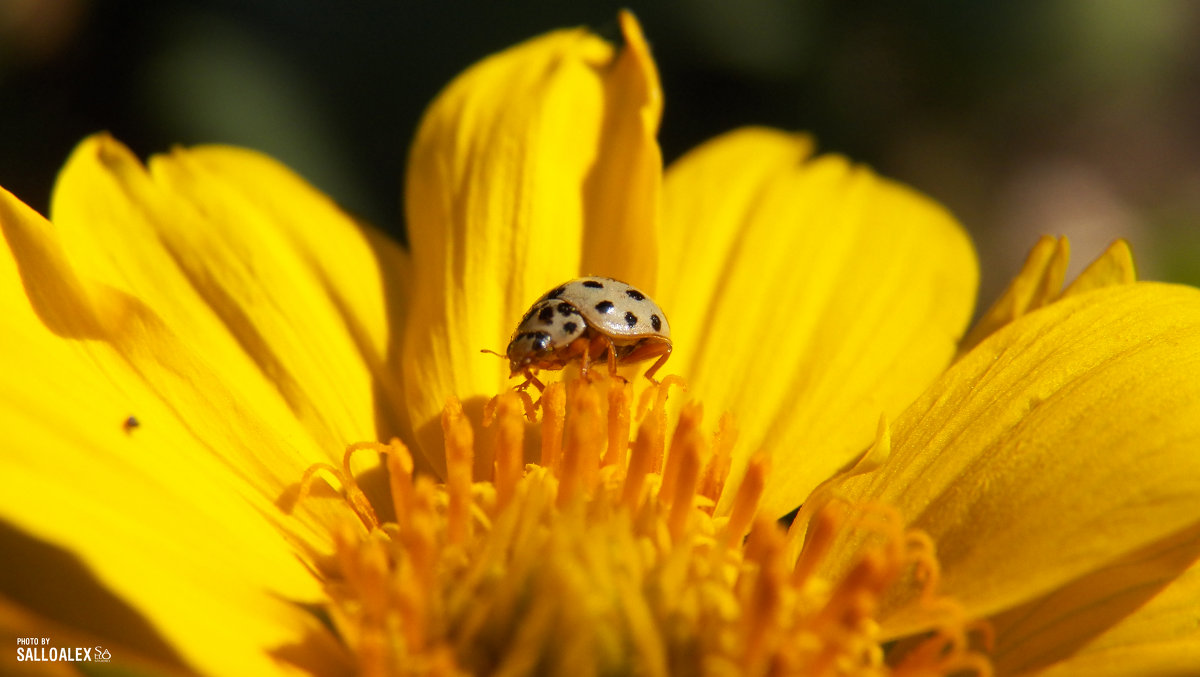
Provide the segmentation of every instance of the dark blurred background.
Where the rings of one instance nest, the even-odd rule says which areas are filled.
[[[661,139],[668,162],[704,139],[742,124],[763,124],[815,132],[822,149],[843,152],[946,203],[971,231],[983,261],[982,304],[989,303],[1040,233],[1069,235],[1075,252],[1074,271],[1117,236],[1131,239],[1142,277],[1200,284],[1200,4],[1188,0],[1135,2],[1076,0],[934,2],[679,0],[629,5],[640,17],[660,67],[667,101]],[[180,144],[223,142],[257,148],[280,158],[351,209],[402,237],[399,189],[409,142],[423,108],[456,73],[487,54],[556,27],[586,25],[615,36],[617,4],[597,1],[539,2],[240,0],[0,0],[0,182],[44,214],[55,173],[75,143],[92,131],[109,130],[143,156]]]

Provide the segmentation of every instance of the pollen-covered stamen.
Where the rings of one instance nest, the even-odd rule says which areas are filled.
[[[701,477],[698,493],[710,501],[707,511],[712,515],[712,509],[719,497],[728,477],[732,462],[732,451],[737,438],[737,431],[732,415],[727,412],[719,420],[716,431],[713,436],[712,453]]]
[[[547,387],[541,398],[542,418],[542,444],[540,466],[554,470],[557,462],[561,455],[562,437],[566,414],[565,387],[562,382],[554,382]]]
[[[787,568],[781,556],[785,543],[780,530],[768,520],[759,519],[751,530],[746,545],[745,562],[752,566],[743,569],[736,586],[743,601],[743,612],[747,622],[740,628],[742,645],[740,664],[746,668],[747,674],[770,674],[776,667],[773,662],[780,646],[785,640],[786,620],[783,616],[786,606],[794,603],[793,592],[787,585]]]
[[[628,510],[633,511],[642,502],[647,477],[653,472],[656,453],[662,446],[662,431],[656,421],[645,422],[639,428],[622,488],[621,501]]]
[[[672,436],[670,448],[662,472],[662,479],[658,499],[666,505],[670,505],[675,497],[675,489],[684,461],[687,449],[692,448],[703,443],[697,439],[699,435],[698,431],[702,417],[702,408],[695,403],[691,402],[685,405],[674,435]]]
[[[631,447],[622,429],[632,418],[630,389],[602,376],[549,385],[542,398],[542,465],[523,465],[526,418],[522,401],[508,392],[486,407],[486,435],[495,435],[493,480],[471,483],[474,431],[456,400],[449,402],[443,416],[448,478],[443,486],[413,472],[412,456],[401,444],[368,446],[386,454],[397,521],[367,530],[353,523],[335,533],[335,556],[324,571],[333,624],[365,674],[484,674],[529,675],[624,674],[851,675],[989,673],[986,658],[970,649],[975,630],[954,602],[936,595],[937,565],[929,537],[904,529],[899,517],[885,509],[831,503],[810,508],[806,541],[799,556],[789,556],[783,529],[758,508],[767,480],[767,456],[751,459],[738,486],[725,486],[734,427],[723,417],[715,434],[705,432],[699,406],[682,407],[674,431],[666,430],[667,378],[640,401],[645,404]],[[945,612],[924,636],[880,644],[880,608],[896,583],[916,581],[929,588],[920,603]],[[835,543],[858,543],[849,562],[831,561]],[[733,491],[727,513],[715,513],[723,491]]]
[[[844,505],[839,502],[828,503],[821,511],[816,513],[808,526],[803,547],[794,567],[793,578],[795,583],[801,584],[812,576],[819,564],[823,561],[833,544],[844,521]]]
[[[767,460],[763,455],[752,458],[735,496],[729,518],[722,532],[721,543],[727,548],[735,548],[749,531],[752,522],[757,514],[760,500],[764,490],[767,470]]]
[[[517,393],[511,391],[501,395],[493,401],[496,407],[485,412],[485,425],[491,425],[495,430],[496,438],[494,466],[494,481],[497,498],[497,509],[503,509],[511,499],[521,478],[524,468],[523,454],[524,426],[521,414],[525,411]],[[495,421],[490,421],[487,414],[494,410],[497,417]]]
[[[706,451],[706,444],[699,430],[700,418],[700,407],[691,407],[687,414],[682,415],[671,444],[671,452],[667,462],[669,474],[664,473],[663,483],[659,491],[659,499],[667,498],[669,502],[668,531],[676,543],[682,539],[688,520],[694,509],[697,484],[701,468],[701,459]]]
[[[458,400],[453,398],[447,402],[442,418],[442,425],[446,448],[448,505],[447,512],[447,535],[450,542],[457,544],[464,543],[469,535],[470,521],[472,471],[474,455],[474,434]]]
[[[571,402],[570,410],[571,414],[567,419],[566,452],[560,465],[558,496],[559,505],[563,506],[575,499],[580,492],[591,495],[597,484],[601,458],[601,450],[605,440],[600,409],[600,392],[581,378],[569,384],[568,398]]]
[[[623,380],[615,379],[610,379],[608,395],[607,446],[603,463],[607,466],[625,467],[627,460],[627,454],[629,445],[630,419],[631,385]]]

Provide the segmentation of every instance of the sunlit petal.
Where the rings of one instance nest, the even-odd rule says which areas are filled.
[[[652,282],[660,160],[654,138],[661,105],[657,77],[636,23],[627,14],[622,20],[628,47],[620,50],[584,30],[558,31],[481,61],[453,82],[435,101],[422,122],[410,160],[406,189],[407,216],[414,263],[412,306],[403,353],[406,392],[417,439],[439,474],[444,470],[437,417],[449,395],[461,396],[469,415],[478,420],[482,399],[506,385],[509,365],[479,350],[503,351],[512,329],[533,300],[556,285],[586,272],[623,278],[634,284]],[[491,463],[490,450],[477,455],[477,472],[484,473]],[[636,232],[637,248],[627,245]]]
[[[219,445],[219,453],[230,452],[234,463],[265,463],[249,472],[277,475],[280,482],[294,482],[294,464],[337,459],[348,440],[372,439],[387,433],[397,403],[388,400],[396,385],[377,381],[372,368],[384,362],[389,337],[384,275],[403,279],[404,256],[378,236],[370,236],[331,202],[278,164],[245,151],[181,151],[154,160],[149,171],[123,146],[103,134],[81,143],[63,171],[52,204],[55,239],[78,275],[129,294],[213,366],[222,390],[244,393],[234,415],[225,404],[215,404],[201,380],[170,375],[187,372],[186,367],[158,365],[176,356],[131,341],[129,349],[146,352],[135,359],[147,383],[179,406],[190,399],[206,403],[188,411],[188,418],[202,420],[207,408],[224,423],[205,434],[212,440],[228,430],[230,445]],[[288,462],[266,458],[248,460],[237,451],[248,430],[260,429],[268,421],[275,449],[287,438],[299,455]],[[225,176],[220,169],[234,156],[244,157],[249,176]],[[286,189],[292,206],[261,196]],[[189,392],[187,398],[165,395],[173,386]],[[324,261],[323,249],[338,253],[343,261]],[[349,302],[346,297],[357,289],[364,298]]]
[[[319,624],[285,600],[319,600],[321,591],[295,549],[307,539],[318,543],[327,536],[306,529],[302,521],[290,529],[296,540],[282,538],[273,499],[284,482],[251,459],[237,463],[222,445],[234,444],[234,431],[248,420],[219,376],[144,303],[107,284],[75,275],[51,225],[6,192],[0,192],[0,222],[7,245],[0,257],[0,329],[4,354],[22,356],[6,363],[6,377],[0,381],[7,439],[21,441],[5,448],[6,491],[0,493],[0,516],[26,538],[5,538],[7,555],[19,561],[35,549],[57,546],[77,558],[95,578],[151,623],[188,663],[227,673],[277,669],[262,647],[301,643],[311,633],[321,633]],[[269,459],[302,457],[278,439],[246,425],[239,443]],[[52,619],[64,610],[48,598],[29,610]],[[89,585],[86,580],[63,580],[66,590]],[[212,431],[203,440],[196,430]],[[218,643],[227,651],[210,651]]]
[[[664,248],[659,298],[671,321],[676,350],[667,368],[688,378],[690,393],[714,412],[734,411],[741,433],[733,475],[739,475],[750,454],[766,445],[773,451],[775,468],[763,499],[767,514],[781,514],[797,506],[811,489],[871,443],[881,412],[894,417],[946,366],[970,314],[978,277],[973,251],[965,233],[945,210],[923,196],[836,156],[811,157],[811,140],[766,129],[746,129],[723,136],[690,153],[669,169],[665,185]]]
[[[624,43],[603,79],[605,111],[597,143],[601,151],[584,181],[585,225],[580,273],[586,275],[603,275],[621,279],[654,295],[656,289],[659,240],[660,198],[662,179],[662,156],[656,140],[663,104],[658,74],[647,43],[635,18],[626,10],[619,15]]]

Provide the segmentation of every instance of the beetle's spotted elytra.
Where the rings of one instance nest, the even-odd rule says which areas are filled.
[[[615,374],[618,365],[635,363],[653,358],[658,358],[645,373],[645,377],[655,383],[654,375],[666,362],[672,351],[670,328],[665,314],[659,306],[643,292],[624,282],[606,277],[582,277],[559,285],[540,297],[524,315],[510,339],[505,355],[510,363],[512,377],[525,374],[526,380],[519,388],[531,384],[543,389],[533,372],[538,369],[558,370],[577,359],[581,361],[581,374],[586,375],[591,363],[606,355],[610,374]]]

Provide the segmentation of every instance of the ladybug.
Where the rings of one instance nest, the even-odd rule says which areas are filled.
[[[557,370],[578,357],[581,361],[581,374],[586,375],[590,364],[606,354],[610,374],[615,374],[618,364],[634,363],[656,357],[657,361],[645,372],[646,378],[657,384],[653,376],[665,363],[673,350],[669,325],[662,309],[645,294],[627,283],[607,277],[582,277],[559,285],[538,299],[520,321],[507,346],[506,355],[511,367],[511,378],[523,373],[527,377],[521,388],[533,383],[540,390],[544,387],[533,375],[533,369]]]

